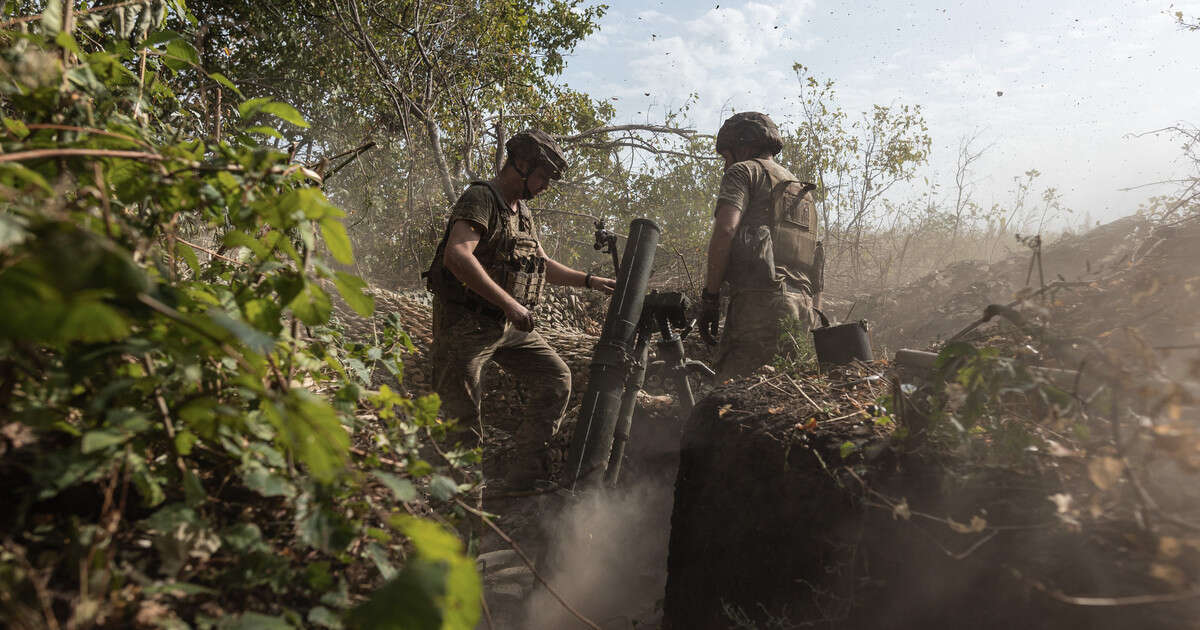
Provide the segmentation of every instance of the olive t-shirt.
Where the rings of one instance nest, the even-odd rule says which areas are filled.
[[[793,289],[812,292],[812,282],[804,273],[773,264],[774,273],[762,272],[740,260],[741,255],[756,259],[766,255],[762,250],[768,246],[764,239],[769,241],[765,228],[770,222],[770,204],[773,184],[767,169],[771,169],[777,181],[795,180],[791,172],[770,158],[760,158],[737,162],[729,166],[723,174],[716,205],[728,204],[740,211],[739,226],[734,245],[739,250],[731,253],[731,264],[726,278],[734,291],[742,289],[776,287],[784,284]]]
[[[449,224],[451,228],[457,220],[465,220],[481,228],[484,234],[475,250],[475,257],[485,264],[492,259],[496,250],[501,244],[503,229],[498,229],[501,216],[507,221],[514,213],[510,207],[501,203],[486,185],[471,185],[459,198],[451,209]],[[520,215],[529,214],[524,201],[519,201]]]
[[[717,201],[718,206],[725,203],[733,206],[745,215],[749,209],[765,212],[770,200],[771,185],[765,169],[757,160],[748,160],[735,163],[725,170],[721,183]],[[748,208],[748,204],[753,204],[753,208]]]

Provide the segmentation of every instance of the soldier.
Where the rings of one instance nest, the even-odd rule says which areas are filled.
[[[532,308],[539,302],[545,282],[613,292],[614,280],[571,269],[548,257],[540,244],[532,216],[525,202],[545,190],[551,180],[559,180],[568,165],[555,139],[538,129],[515,134],[506,144],[507,160],[493,181],[473,181],[453,206],[444,236],[426,275],[430,290],[434,292],[432,361],[434,385],[446,414],[482,436],[480,379],[483,366],[491,359],[522,381],[530,402],[527,415],[516,435],[517,449],[514,467],[506,477],[512,487],[526,488],[549,476],[547,443],[558,428],[571,392],[571,372],[535,328]]]
[[[702,298],[700,332],[707,344],[715,346],[721,317],[719,304],[721,284],[729,283],[729,301],[724,332],[720,336],[716,366],[719,380],[745,375],[770,362],[777,353],[784,322],[796,318],[806,330],[814,324],[814,307],[819,308],[823,273],[823,253],[817,237],[817,220],[811,192],[814,185],[800,182],[772,158],[783,149],[779,129],[766,114],[745,111],[727,118],[716,137],[716,150],[726,160],[708,249],[706,283]]]

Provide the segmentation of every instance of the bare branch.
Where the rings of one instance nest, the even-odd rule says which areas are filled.
[[[84,15],[103,12],[136,4],[141,4],[145,0],[126,0],[126,1],[104,6],[89,8],[84,8],[77,11],[77,15]],[[6,28],[24,23],[36,21],[42,19],[42,13],[33,15],[20,17],[1,23],[0,28]],[[69,3],[67,7],[72,8],[74,3]]]
[[[695,130],[657,125],[639,124],[606,126],[598,127],[569,136],[556,136],[560,142],[574,142],[582,139],[614,132],[643,131],[657,133],[672,134],[687,138],[696,134]]]
[[[710,160],[714,161],[724,159],[719,156],[709,156],[676,151],[668,149],[658,148],[644,142],[632,138],[604,143],[582,143],[576,146],[601,150],[620,148],[631,148],[645,151],[656,154],[671,155],[693,159],[702,160]]]

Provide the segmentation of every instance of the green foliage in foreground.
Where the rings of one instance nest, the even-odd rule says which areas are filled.
[[[272,133],[266,122],[307,125],[290,105],[242,96],[226,78],[197,72],[194,49],[178,35],[149,28],[126,36],[99,22],[75,31],[43,28],[44,36],[0,31],[0,106],[4,112],[0,174],[0,503],[0,625],[16,628],[60,627],[280,628],[297,626],[346,627],[473,628],[479,617],[480,581],[457,540],[438,525],[403,514],[430,510],[418,489],[429,485],[443,503],[463,488],[448,477],[478,454],[449,452],[441,469],[420,459],[417,448],[446,431],[436,418],[437,398],[411,400],[386,389],[369,393],[371,370],[380,366],[400,375],[398,352],[412,345],[394,325],[383,331],[377,346],[349,345],[330,327],[331,285],[358,312],[369,315],[374,305],[360,278],[334,270],[317,254],[322,250],[346,265],[354,259],[339,211],[314,184],[317,176],[254,138]],[[184,75],[242,101],[239,120],[227,121],[220,140],[200,136],[191,108],[170,87]],[[370,453],[353,460],[351,436],[370,442]]]

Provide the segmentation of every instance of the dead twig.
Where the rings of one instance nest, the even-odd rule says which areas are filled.
[[[774,377],[765,379],[746,388],[747,391],[752,390],[764,384],[767,384],[780,378],[784,375]]]
[[[695,135],[695,130],[658,125],[634,124],[600,126],[575,134],[558,136],[558,142],[572,142],[593,136],[616,132],[643,131],[678,135],[686,138]]]
[[[470,506],[456,497],[455,502],[461,507],[478,518],[504,540],[518,555],[534,576],[561,605],[586,626],[595,630],[601,630],[599,626],[580,613],[562,598],[536,569],[533,563],[512,538],[496,525],[485,513]]]
[[[407,472],[407,466],[401,462],[375,454],[370,453],[362,449],[355,447],[349,447],[348,451],[357,456],[365,458],[373,456],[381,463],[401,472]]]
[[[816,402],[811,399],[808,395],[801,387],[798,382],[793,379],[790,375],[784,375],[791,383],[800,394],[812,405],[814,409],[820,410],[821,408]]]
[[[1059,601],[1065,603],[1078,606],[1101,607],[1112,607],[1169,603],[1178,602],[1200,597],[1200,586],[1189,590],[1172,593],[1104,597],[1100,596],[1082,596],[1068,595],[1057,589],[1051,589],[1041,582],[1025,576],[1019,571],[1012,567],[1007,567],[1017,579]]]
[[[182,238],[177,237],[174,239],[178,242],[210,255],[211,257],[223,260],[232,264],[243,266],[245,266],[245,264],[222,255],[212,250],[190,242]]]
[[[167,158],[157,154],[139,151],[69,148],[60,149],[41,149],[17,152],[0,155],[0,163],[18,161],[57,157],[79,156],[125,158],[149,161],[163,161]]]

